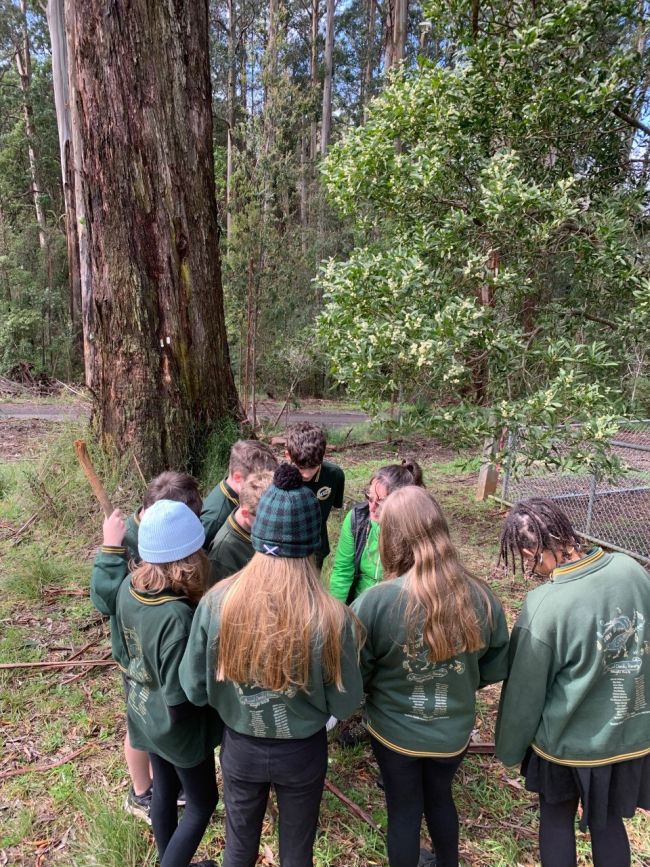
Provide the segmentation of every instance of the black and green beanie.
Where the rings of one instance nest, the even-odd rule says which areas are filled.
[[[282,463],[275,469],[272,483],[263,494],[258,505],[251,535],[253,548],[257,551],[270,556],[297,558],[307,557],[319,549],[321,541],[321,512],[318,500],[312,491],[305,487],[298,468],[290,463]]]

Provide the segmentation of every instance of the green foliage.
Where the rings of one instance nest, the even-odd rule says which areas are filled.
[[[238,425],[232,418],[226,418],[221,421],[216,429],[212,432],[207,441],[204,461],[201,470],[200,476],[202,487],[207,491],[211,490],[227,473],[230,451],[231,447],[236,440],[240,438],[240,430]]]
[[[423,427],[468,442],[500,430],[599,419],[594,430],[590,424],[571,450],[570,461],[597,461],[613,473],[596,433],[633,404],[634,373],[631,363],[647,340],[647,267],[639,246],[646,180],[629,168],[635,133],[614,111],[637,111],[642,72],[635,34],[639,23],[627,0],[555,2],[513,8],[498,1],[484,7],[480,33],[474,39],[466,13],[443,0],[428,7],[434,30],[445,35],[445,56],[434,62],[422,59],[417,71],[400,70],[373,105],[366,126],[350,131],[325,162],[322,175],[332,201],[356,221],[358,243],[347,260],[324,263],[319,278],[326,304],[318,326],[336,377],[373,412],[388,398],[417,405],[402,414],[402,425]],[[550,445],[549,435],[535,434],[528,439],[531,459]]]

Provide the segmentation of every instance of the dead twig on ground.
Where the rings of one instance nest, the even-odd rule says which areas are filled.
[[[13,663],[6,663],[0,664],[0,670],[7,670],[25,668],[39,668],[43,669],[85,666],[95,666],[114,665],[118,664],[114,660],[105,658],[96,659],[82,660],[76,659],[71,661],[67,660],[63,661],[27,662]]]
[[[380,835],[384,838],[384,832],[371,817],[365,811],[349,798],[336,786],[326,779],[324,785],[325,789],[330,792],[349,808],[352,813],[367,824]]]
[[[3,780],[33,772],[38,773],[42,773],[58,767],[65,764],[74,759],[84,752],[96,746],[94,743],[88,743],[64,757],[49,764],[45,764],[30,766],[25,766],[7,771],[0,772],[0,780]]]

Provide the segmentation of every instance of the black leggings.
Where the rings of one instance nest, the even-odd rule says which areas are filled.
[[[458,845],[459,839],[458,816],[452,795],[452,781],[455,773],[462,761],[464,754],[447,758],[410,757],[393,751],[371,736],[371,743],[382,774],[386,799],[388,821],[387,848],[390,867],[417,867],[420,848],[420,830],[423,813],[434,846],[438,867],[459,867]]]
[[[577,864],[576,849],[575,820],[578,804],[577,798],[550,805],[540,793],[540,852],[542,867],[573,867]],[[598,829],[590,828],[594,867],[629,867],[631,861],[630,848],[626,830],[622,818],[609,815],[606,827]]]
[[[177,767],[154,753],[150,753],[153,776],[151,811],[152,826],[160,859],[160,867],[187,867],[196,851],[218,801],[218,791],[216,781],[214,753],[213,752],[200,764],[190,768]],[[186,800],[182,821],[178,822],[177,797],[182,787]]]

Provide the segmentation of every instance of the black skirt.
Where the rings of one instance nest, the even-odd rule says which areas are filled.
[[[650,809],[650,755],[631,760],[593,767],[572,767],[551,762],[541,757],[529,748],[521,767],[527,790],[541,794],[547,802],[552,804],[579,798],[582,805],[582,815],[579,828],[584,832],[588,827],[599,829],[606,827],[608,815],[629,818],[633,816],[637,808]]]

